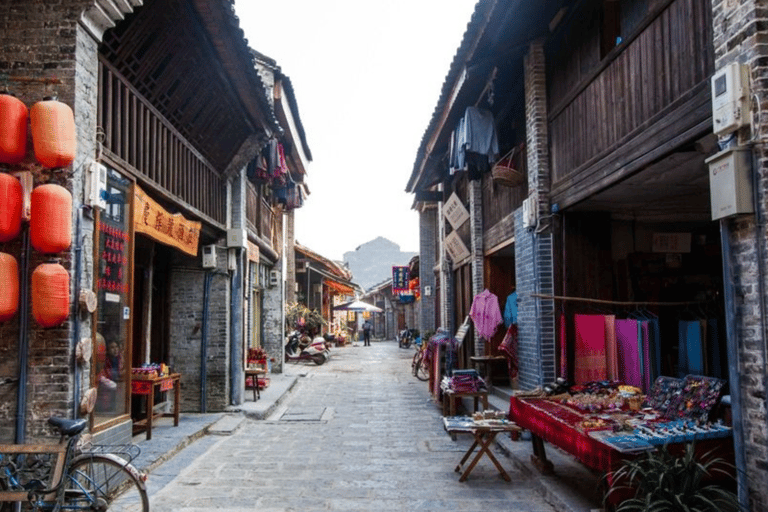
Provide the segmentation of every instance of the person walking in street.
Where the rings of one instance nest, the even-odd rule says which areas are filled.
[[[363,325],[364,345],[365,346],[370,346],[370,340],[372,325],[370,321],[366,319]]]

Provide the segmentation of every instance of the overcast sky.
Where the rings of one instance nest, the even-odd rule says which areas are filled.
[[[308,170],[307,182],[311,193],[304,207],[296,211],[296,238],[299,243],[329,258],[341,260],[344,253],[380,235],[396,243],[405,251],[418,251],[418,216],[412,208],[413,196],[404,191],[414,165],[416,152],[437,103],[443,83],[474,8],[476,0],[235,0],[236,11],[250,47],[276,60],[283,73],[290,77],[313,158]]]

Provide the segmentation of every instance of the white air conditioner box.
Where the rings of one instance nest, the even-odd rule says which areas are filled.
[[[754,212],[752,181],[751,176],[751,150],[747,148],[731,148],[720,152],[704,161],[709,165],[709,175],[712,219],[716,220],[738,214]]]
[[[216,245],[203,245],[202,248],[202,268],[216,268]]]
[[[98,162],[92,162],[88,167],[86,174],[86,180],[85,201],[89,206],[101,208],[102,210],[106,208],[107,184],[107,167]]]
[[[736,63],[731,63],[714,73],[711,79],[712,113],[713,119],[713,130],[716,135],[722,136],[735,131],[750,122],[749,67]]]

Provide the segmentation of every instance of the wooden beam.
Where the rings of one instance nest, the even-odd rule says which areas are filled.
[[[437,202],[444,201],[444,196],[443,192],[439,191],[436,192],[432,191],[417,191],[415,195],[416,201],[425,202]]]

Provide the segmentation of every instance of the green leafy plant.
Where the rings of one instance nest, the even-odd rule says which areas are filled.
[[[662,448],[626,462],[617,470],[609,474],[611,486],[604,499],[608,501],[612,494],[634,493],[634,497],[625,500],[616,507],[616,512],[735,512],[740,509],[737,494],[713,481],[733,481],[734,466],[721,458],[712,457],[712,451],[697,458],[694,443],[688,443],[682,456],[671,455],[666,446]]]

